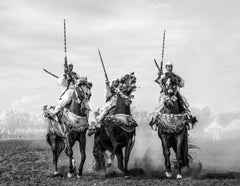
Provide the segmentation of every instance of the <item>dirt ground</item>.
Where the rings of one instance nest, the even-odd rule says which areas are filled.
[[[172,179],[165,179],[163,170],[146,171],[143,169],[137,167],[133,167],[130,171],[131,175],[131,179],[125,179],[121,173],[112,169],[108,174],[101,175],[91,172],[92,159],[91,150],[87,154],[87,158],[82,178],[78,178],[75,176],[72,178],[66,178],[68,167],[68,162],[67,158],[63,153],[60,157],[59,162],[59,169],[63,176],[64,177],[53,177],[54,167],[52,163],[52,154],[50,148],[44,140],[5,140],[0,142],[0,185],[69,185],[67,186],[76,185],[86,185],[97,186],[102,185],[117,186],[128,185],[126,186],[135,185],[141,186],[152,185],[207,185],[240,185],[240,175],[237,171],[233,172],[225,171],[224,170],[218,171],[214,169],[204,169],[200,170],[200,164],[196,164],[192,169],[183,171],[184,179],[180,180]],[[79,147],[75,147],[74,152],[75,154],[80,153],[76,150]],[[77,157],[75,162],[79,163]]]

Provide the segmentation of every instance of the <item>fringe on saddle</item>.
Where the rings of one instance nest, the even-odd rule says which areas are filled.
[[[154,119],[153,117],[149,125],[152,127],[154,125],[156,125],[161,132],[164,133],[180,133],[188,123],[189,119],[187,114],[158,114]]]
[[[104,123],[107,125],[108,124],[113,123],[118,126],[120,127],[127,132],[131,132],[134,131],[137,126],[138,126],[136,122],[131,115],[121,114],[116,114],[114,115],[108,116],[104,119]]]
[[[86,117],[77,116],[77,115],[69,111],[68,109],[64,108],[56,117],[56,118],[51,117],[50,111],[45,110],[43,115],[47,118],[49,123],[48,130],[54,132],[56,132],[59,136],[64,137],[65,137],[66,130],[67,131],[82,131],[88,128],[88,118]]]

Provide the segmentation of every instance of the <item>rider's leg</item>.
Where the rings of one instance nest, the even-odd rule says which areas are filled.
[[[58,104],[55,108],[52,114],[55,115],[60,111],[69,103],[70,103],[73,93],[74,90],[70,89],[67,91],[66,91],[64,95],[59,99]]]
[[[101,112],[100,113],[96,118],[97,122],[100,123],[104,117],[111,108],[111,103],[110,102],[106,102],[103,108],[101,108]]]

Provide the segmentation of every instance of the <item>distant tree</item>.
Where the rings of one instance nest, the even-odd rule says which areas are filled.
[[[16,130],[14,129],[25,129],[29,128],[34,129],[39,129],[46,128],[46,124],[41,119],[40,121],[39,116],[36,116],[27,112],[18,111],[12,110],[7,110],[2,121],[2,125],[1,126],[7,130],[14,131]]]

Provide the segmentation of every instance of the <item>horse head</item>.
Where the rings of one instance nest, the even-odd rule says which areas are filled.
[[[73,98],[72,96],[72,101],[69,109],[71,109],[75,114],[83,116],[83,115],[87,115],[87,110],[90,109],[86,107],[86,103],[90,100],[91,94],[92,83],[88,82],[86,78],[81,78],[77,80],[75,84]]]
[[[166,89],[165,93],[170,97],[174,96],[175,94],[176,96],[177,90],[177,86],[178,88],[177,84],[178,83],[171,78],[168,78],[166,81],[165,85]]]
[[[174,78],[168,77],[165,81],[164,86],[165,84],[165,87],[164,92],[167,97],[164,102],[165,108],[163,112],[166,113],[172,113],[176,114],[180,112],[179,108],[179,104],[177,98],[178,83],[177,82]]]
[[[120,84],[119,88],[122,93],[128,96],[136,90],[136,78],[134,74],[134,72],[127,74],[123,76],[120,80]]]
[[[134,75],[134,73],[130,73],[125,75],[120,79],[120,83],[119,88],[120,92],[117,95],[117,103],[116,107],[115,114],[121,114],[119,113],[126,114],[130,114],[130,106],[132,102],[132,100],[134,96],[132,95],[131,95],[136,89],[136,78]]]

